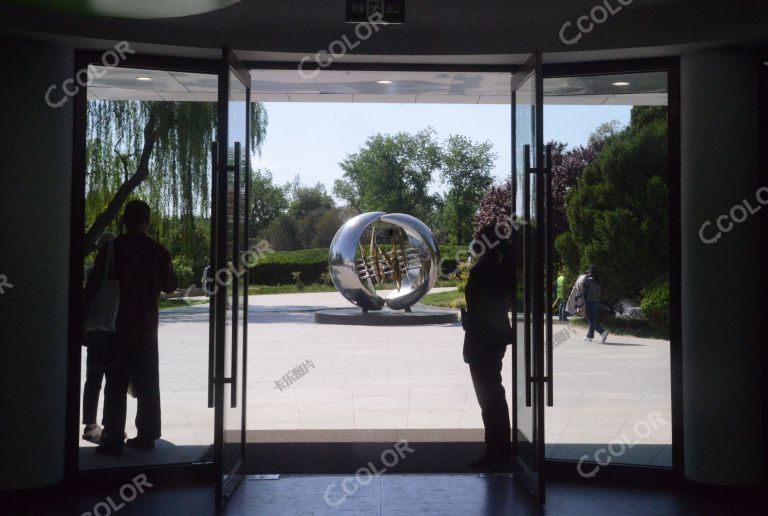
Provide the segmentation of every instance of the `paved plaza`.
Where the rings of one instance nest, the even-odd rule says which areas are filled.
[[[250,296],[250,308],[247,397],[248,440],[262,442],[372,440],[406,437],[412,440],[482,440],[482,421],[467,368],[462,359],[463,332],[459,323],[418,327],[375,327],[314,324],[313,317],[316,310],[351,306],[336,292]],[[547,456],[574,459],[593,454],[616,439],[632,446],[611,446],[612,462],[664,465],[671,464],[671,434],[669,341],[612,335],[606,344],[582,342],[586,330],[559,325],[554,329],[559,343],[555,349],[554,407],[546,409]],[[160,365],[164,438],[157,453],[198,453],[213,441],[213,409],[207,409],[208,342],[208,306],[200,305],[162,311],[160,329]],[[511,352],[504,359],[504,384],[511,402]],[[135,400],[129,400],[128,436],[134,435]],[[306,373],[297,378],[295,367]]]

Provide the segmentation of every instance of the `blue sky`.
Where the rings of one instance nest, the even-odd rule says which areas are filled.
[[[442,141],[451,134],[462,134],[476,141],[490,140],[497,154],[494,175],[499,178],[505,177],[511,172],[510,155],[510,107],[503,105],[313,103],[265,103],[269,119],[267,135],[260,160],[255,163],[255,167],[271,169],[276,183],[281,184],[290,181],[298,174],[304,184],[324,183],[330,193],[334,180],[342,176],[342,171],[338,165],[348,154],[358,151],[368,137],[376,133],[415,132],[430,126],[436,130],[438,138]],[[629,122],[630,106],[545,106],[545,139],[564,141],[571,146],[584,144],[593,130],[603,122],[618,120],[623,126]],[[442,185],[435,183],[432,191],[443,191]]]

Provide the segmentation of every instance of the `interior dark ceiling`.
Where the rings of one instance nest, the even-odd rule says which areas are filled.
[[[706,0],[622,0],[626,5],[571,46],[563,42],[559,34],[564,24],[590,12],[596,6],[608,4],[615,10],[622,5],[617,0],[409,0],[405,25],[388,25],[362,43],[349,54],[375,56],[431,56],[524,55],[537,48],[551,55],[622,49],[648,49],[644,54],[653,55],[654,49],[681,46],[745,45],[760,48],[768,41],[768,3],[764,0],[733,0],[729,2]],[[126,40],[139,50],[166,47],[169,54],[209,57],[220,47],[226,45],[254,56],[276,53],[313,55],[345,35],[354,42],[354,25],[345,23],[345,0],[243,0],[233,5],[210,13],[184,17],[152,20],[135,20],[79,16],[0,2],[0,30],[7,35],[21,34],[83,47],[104,47],[107,42]]]

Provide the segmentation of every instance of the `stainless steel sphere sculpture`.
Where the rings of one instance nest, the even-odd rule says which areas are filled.
[[[365,311],[382,309],[385,305],[394,310],[408,310],[432,289],[437,278],[440,259],[439,249],[433,234],[427,226],[415,217],[403,213],[367,212],[359,215],[349,220],[337,231],[330,246],[329,267],[332,280],[337,289],[345,298]],[[375,224],[379,222],[397,227],[390,232],[391,242],[388,251],[382,251],[377,241]],[[395,287],[385,298],[376,293],[376,286],[389,282]],[[372,226],[370,243],[366,246],[360,241],[366,229]],[[407,240],[403,239],[403,232]]]

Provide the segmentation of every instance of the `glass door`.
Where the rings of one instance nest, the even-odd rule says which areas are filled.
[[[215,409],[214,458],[216,473],[216,503],[219,508],[223,507],[241,481],[245,452],[245,386],[247,350],[247,296],[248,274],[245,261],[247,247],[247,186],[249,182],[249,145],[250,75],[229,49],[225,47],[219,79],[219,111],[215,184],[216,197],[215,216],[215,273],[213,361],[213,398]]]
[[[513,360],[513,394],[515,406],[513,421],[513,459],[516,476],[539,503],[544,504],[544,397],[546,383],[550,404],[552,400],[550,379],[545,375],[545,371],[551,371],[551,352],[546,353],[545,344],[551,345],[551,315],[546,308],[551,296],[546,287],[550,269],[547,265],[549,250],[546,212],[549,177],[544,159],[545,151],[543,144],[543,98],[541,54],[537,51],[512,78],[513,199],[512,212],[516,221],[515,226],[523,230],[515,232],[516,260],[516,277],[522,284],[522,303],[515,306],[514,318],[517,338]],[[521,307],[522,311],[519,320],[517,312]]]

